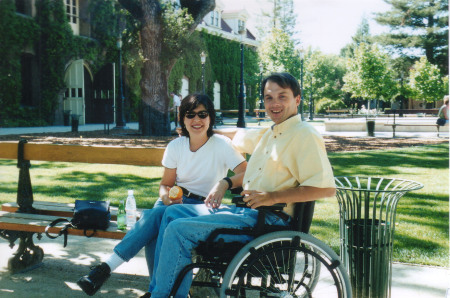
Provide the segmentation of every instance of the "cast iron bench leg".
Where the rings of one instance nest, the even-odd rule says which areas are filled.
[[[13,257],[9,258],[8,263],[8,269],[12,274],[20,272],[27,270],[34,269],[38,265],[42,263],[43,258],[44,254],[43,249],[35,245],[33,241],[33,235],[36,233],[30,232],[0,230],[0,236],[10,242],[10,248],[14,247],[15,243],[14,242],[18,239],[20,239],[19,246]],[[40,240],[42,236],[40,233],[37,236]]]

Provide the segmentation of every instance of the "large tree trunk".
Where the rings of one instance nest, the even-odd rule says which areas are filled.
[[[161,17],[161,0],[119,0],[122,6],[128,10],[135,18],[140,20],[142,27],[140,32],[141,44],[144,60],[140,85],[142,93],[142,117],[141,122],[142,134],[148,136],[161,136],[170,135],[170,120],[168,111],[169,103],[167,83],[171,69],[176,61],[177,57],[169,57],[169,62],[163,67],[161,54],[163,41],[162,34],[163,30]],[[214,9],[215,5],[215,0],[180,0],[181,7],[187,8],[189,13],[193,16],[194,21],[191,27],[188,31],[192,32],[208,12]]]
[[[143,135],[148,135],[159,136],[170,135],[170,121],[168,112],[167,81],[167,72],[162,68],[161,55],[162,44],[161,23],[161,19],[159,15],[160,9],[159,1],[142,1],[142,7],[143,17],[146,21],[141,28],[141,42],[144,60],[140,85],[142,93],[142,131]]]

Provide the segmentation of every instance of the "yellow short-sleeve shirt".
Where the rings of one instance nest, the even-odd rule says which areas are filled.
[[[233,139],[233,146],[241,152],[252,154],[248,164],[243,183],[243,188],[247,190],[268,191],[276,191],[303,186],[311,186],[321,188],[335,188],[334,177],[322,137],[313,127],[306,122],[302,122],[300,116],[296,115],[277,125],[264,129],[243,129],[238,131]],[[293,204],[289,204],[284,211],[293,216]]]

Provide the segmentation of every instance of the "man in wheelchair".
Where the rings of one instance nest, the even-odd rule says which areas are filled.
[[[211,208],[215,202],[208,202],[204,205],[183,205],[171,206],[166,209],[162,220],[155,253],[155,264],[149,291],[144,297],[188,297],[192,277],[189,273],[180,282],[178,289],[171,293],[177,278],[184,268],[192,263],[192,252],[216,230],[225,230],[244,231],[255,226],[262,211],[256,209],[265,206],[283,205],[280,210],[264,210],[264,223],[270,226],[289,227],[293,219],[296,203],[307,202],[335,195],[334,177],[322,137],[310,124],[302,122],[297,110],[301,97],[298,81],[288,73],[274,73],[263,80],[262,87],[266,112],[274,123],[272,127],[265,129],[239,129],[222,133],[232,139],[233,144],[240,152],[252,154],[243,180],[242,202],[245,206],[222,205],[218,208]],[[224,242],[245,242],[254,238],[254,234],[242,235],[238,233],[220,235]],[[260,284],[271,284],[272,281],[262,280]],[[278,254],[275,258],[266,257],[270,262],[278,259]],[[231,292],[230,296],[237,296],[236,292]],[[263,268],[256,266],[256,270]],[[233,277],[229,283],[233,284]]]

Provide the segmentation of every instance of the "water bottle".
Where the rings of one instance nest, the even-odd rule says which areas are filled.
[[[126,214],[127,224],[127,228],[130,229],[133,227],[136,222],[136,203],[135,198],[133,194],[133,190],[128,190],[128,196],[126,202]]]
[[[127,227],[127,221],[125,208],[125,204],[124,200],[121,200],[120,202],[118,211],[117,216],[117,223],[118,229],[123,230],[125,230]]]

